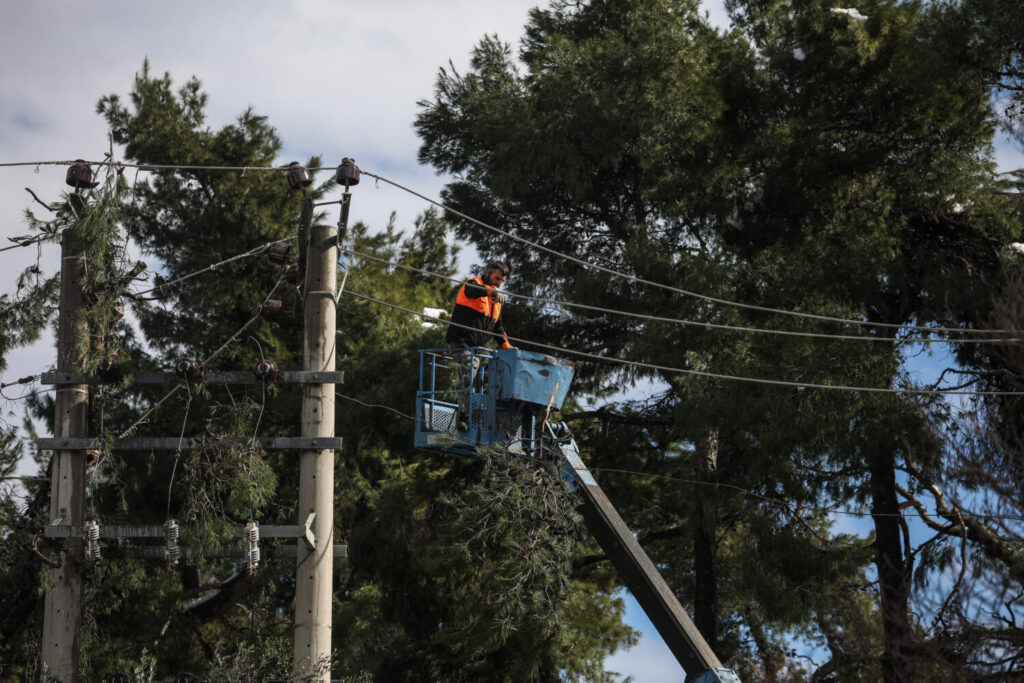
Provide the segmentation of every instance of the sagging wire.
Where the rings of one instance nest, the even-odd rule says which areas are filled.
[[[204,273],[216,270],[220,267],[238,260],[264,253],[269,250],[271,246],[279,242],[297,239],[297,237],[293,236],[265,243],[247,251],[224,259],[216,263],[211,264],[197,271],[192,272],[176,279],[160,283],[149,289],[138,292],[133,292],[133,296],[142,296],[156,291],[162,295],[166,288],[180,283]]]
[[[739,332],[746,332],[785,336],[838,340],[912,344],[944,344],[1020,343],[1023,339],[1017,338],[966,339],[961,340],[943,339],[920,339],[816,333],[730,325],[650,315],[559,300],[533,296],[507,291],[510,297],[546,304],[550,304],[607,314],[699,328]],[[372,255],[349,248],[342,248],[346,253],[393,267],[459,284],[463,284],[465,280],[452,277]]]
[[[191,403],[193,399],[189,383],[185,381],[185,386],[188,396],[185,407],[185,411],[179,436],[178,446],[176,450],[168,487],[167,502],[167,516],[170,517],[171,511],[172,489],[177,467],[181,457],[184,434],[188,421]]]
[[[256,314],[240,328],[219,348],[200,362],[200,366],[205,368],[231,345],[242,334],[253,324],[261,318],[259,310],[272,296],[284,280],[283,273],[258,308]],[[157,403],[152,406],[130,426],[119,435],[123,438],[127,436],[144,423],[149,416],[158,409],[169,399],[181,389],[182,384],[178,384],[164,395]]]
[[[251,477],[253,473],[253,463],[255,455],[256,443],[263,415],[266,407],[267,391],[267,379],[260,382],[262,394],[261,408],[256,421],[252,437],[250,441],[248,449],[249,453],[249,473]],[[257,367],[265,367],[267,363],[263,351],[262,346],[256,338],[250,336],[249,339],[256,344],[260,354],[261,360],[261,365]],[[250,505],[250,519],[254,520],[255,516],[255,504]]]
[[[812,389],[926,396],[946,396],[953,395],[976,396],[1011,396],[1024,395],[1024,392],[1012,391],[970,391],[905,388],[900,389],[876,387],[863,387],[837,384],[833,385],[827,384],[745,377],[684,368],[680,368],[595,354],[519,338],[508,336],[509,341],[515,342],[551,351],[559,352],[593,361],[631,367],[635,367],[720,380],[745,382],[762,385]],[[404,312],[433,322],[481,333],[499,339],[500,335],[457,323],[438,317],[429,315],[358,293],[349,290],[348,295],[380,305]]]
[[[569,255],[495,227],[424,195],[387,178],[362,170],[364,174],[386,183],[486,229],[523,244],[585,267],[625,280],[661,289],[711,303],[767,313],[852,325],[933,333],[940,332],[966,334],[1020,334],[1021,330],[993,329],[973,329],[919,326],[875,322],[830,316],[766,307],[723,299],[686,290],[662,283],[634,276]]]

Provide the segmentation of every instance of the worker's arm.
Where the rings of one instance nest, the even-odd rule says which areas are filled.
[[[468,298],[479,298],[489,296],[491,289],[486,286],[471,280],[465,283],[464,290],[464,295]]]

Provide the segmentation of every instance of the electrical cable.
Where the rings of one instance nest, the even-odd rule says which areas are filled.
[[[157,403],[152,406],[130,426],[119,435],[122,439],[127,436],[146,420],[146,418],[159,408],[165,402],[182,388],[183,383],[177,385],[165,394]],[[201,367],[206,367],[224,351],[246,330],[261,317],[258,311],[255,316],[248,321],[238,330],[219,348],[200,362]],[[273,295],[284,280],[283,273],[265,298],[263,304]]]
[[[220,267],[229,263],[266,252],[272,244],[277,242],[295,240],[297,236],[294,236],[268,242],[245,252],[230,257],[183,276],[170,281],[164,282],[147,290],[131,293],[136,296],[141,296],[179,283],[204,273],[215,270]]]
[[[603,472],[643,477],[665,479],[689,484],[725,488],[734,490],[746,496],[788,507],[791,503],[779,498],[774,498],[730,483],[703,481],[667,475],[604,467],[589,469],[594,475]],[[803,506],[802,509],[814,512],[866,518],[881,517],[924,517],[918,513],[881,513],[861,512],[839,508],[819,507],[809,507]],[[337,396],[369,408],[382,409],[414,422],[421,422],[417,418],[385,405],[366,403],[358,399],[336,392]],[[1024,521],[1024,516],[994,515],[971,513],[974,517],[984,520]]]
[[[821,315],[760,306],[727,300],[682,289],[665,284],[631,275],[589,262],[526,239],[481,221],[389,179],[360,168],[362,174],[384,182],[484,228],[513,240],[585,267],[633,282],[650,286],[712,303],[760,312],[846,324],[932,333],[939,332],[967,334],[993,334],[998,333],[1019,335],[1022,331],[999,329],[974,329],[918,326],[876,322]]]
[[[508,291],[509,296],[541,303],[552,304],[596,312],[658,322],[710,329],[820,339],[912,344],[944,344],[1018,343],[1024,340],[1020,338],[965,339],[961,340],[893,338],[804,332],[729,325],[650,315],[546,298],[532,296]],[[388,260],[352,249],[343,247],[342,251],[372,261],[459,284],[466,281],[415,267]]]
[[[52,238],[56,238],[69,228],[63,228],[59,230],[49,233],[45,233],[20,241],[15,244],[0,248],[0,252],[4,252],[10,250],[30,246],[37,243]]]
[[[361,168],[361,173],[419,198],[486,229],[539,250],[588,268],[594,269],[612,276],[716,304],[773,314],[853,325],[931,333],[941,332],[963,334],[1022,334],[1021,330],[933,327],[867,321],[767,307],[724,299],[686,290],[662,283],[638,277],[580,259],[518,236],[477,219],[407,187],[397,182]],[[288,167],[264,166],[237,166],[119,163],[120,167],[144,170],[186,170],[239,171],[243,174],[252,171],[267,171],[286,172]],[[82,162],[69,160],[57,160],[28,162],[0,162],[0,167],[59,165],[68,165]],[[311,173],[334,169],[327,167],[309,169]],[[112,164],[108,159],[102,162],[84,162],[90,164]]]
[[[1008,391],[976,391],[919,389],[913,388],[901,389],[836,385],[745,377],[681,368],[604,356],[509,336],[509,340],[552,351],[560,352],[594,361],[702,377],[720,380],[745,382],[764,385],[800,388],[891,394],[948,396],[954,395],[971,396],[1013,396],[1024,395],[1024,392]],[[386,302],[349,290],[346,294],[377,304],[392,308],[428,320],[488,335],[499,339],[499,335],[412,310],[407,308]]]

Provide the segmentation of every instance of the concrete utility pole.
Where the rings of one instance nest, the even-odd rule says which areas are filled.
[[[43,680],[64,683],[77,683],[80,641],[82,588],[79,562],[83,560],[83,538],[68,538],[58,567],[48,567],[49,583],[45,594],[42,645]],[[58,371],[80,372],[83,362],[81,352],[88,339],[88,329],[82,315],[86,261],[80,232],[73,227],[63,233],[58,333]],[[85,452],[81,450],[60,450],[54,452],[51,461],[50,525],[83,526],[85,507]],[[55,436],[69,438],[86,437],[88,430],[88,384],[60,386],[56,391]],[[69,197],[70,206],[80,215],[85,206],[84,200],[76,193]]]
[[[299,540],[297,556],[294,647],[296,674],[327,683],[330,679],[332,613],[334,450],[310,450],[301,452],[298,515],[298,523],[304,526],[313,512],[311,528],[315,541],[315,548],[303,540]],[[305,319],[304,371],[334,371],[335,365],[336,331],[337,228],[324,224],[309,225],[313,212],[312,199],[305,198],[300,233],[308,235],[305,263],[306,272],[303,291]],[[304,384],[300,435],[306,437],[333,437],[335,420],[334,384]]]

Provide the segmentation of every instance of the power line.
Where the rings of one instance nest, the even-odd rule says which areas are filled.
[[[18,167],[67,166],[84,163],[90,165],[112,165],[125,168],[137,168],[141,170],[196,170],[254,172],[269,171],[285,172],[289,169],[285,166],[251,166],[229,165],[193,165],[138,163],[102,161],[85,161],[76,159],[74,160],[54,160],[19,162],[0,162],[0,167]],[[334,171],[334,167],[321,167],[308,169],[311,173],[327,170]]]
[[[1020,338],[1004,338],[955,340],[947,339],[915,339],[876,337],[855,335],[843,335],[782,330],[730,325],[650,315],[559,300],[532,296],[508,291],[510,296],[536,302],[560,305],[566,307],[659,322],[709,329],[822,339],[879,342],[895,344],[970,344],[1022,342]],[[460,284],[463,280],[386,259],[352,249],[343,247],[342,251],[376,262]]]
[[[258,311],[255,316],[242,325],[224,344],[206,358],[199,362],[204,368],[222,353],[244,332],[261,317]],[[180,390],[185,384],[178,384],[164,395],[157,403],[152,406],[131,425],[118,436],[124,438],[140,425],[144,423],[147,417],[157,410],[160,406]],[[266,296],[263,303],[267,302],[284,280],[283,273],[274,286]]]
[[[620,278],[712,303],[761,312],[846,324],[933,333],[938,332],[959,333],[963,334],[998,333],[1018,334],[1017,330],[993,329],[988,330],[960,328],[932,327],[873,322],[807,313],[760,306],[737,302],[701,294],[631,275],[580,259],[518,236],[477,219],[391,180],[360,168],[362,174],[382,181],[486,229],[534,248],[586,267]]]
[[[69,228],[65,227],[57,231],[41,234],[34,237],[18,238],[15,244],[0,248],[0,252],[3,252],[11,250],[30,246],[44,240],[58,237]]]
[[[935,327],[876,322],[794,311],[738,302],[693,292],[662,283],[638,277],[580,259],[518,236],[484,222],[446,205],[390,179],[360,168],[362,174],[390,185],[484,228],[536,249],[578,264],[616,277],[716,304],[767,313],[853,325],[930,333],[940,332],[962,334],[1020,334],[1019,330]],[[137,163],[120,163],[116,166],[146,170],[192,170],[258,172],[287,172],[287,166],[193,165]],[[0,167],[59,165],[69,165],[82,162],[78,160],[48,160],[23,162],[0,162]],[[309,169],[311,173],[335,170],[329,166]],[[91,165],[109,165],[113,163],[109,160],[84,162]]]
[[[913,388],[901,389],[836,385],[755,378],[673,367],[594,354],[509,336],[509,340],[552,351],[560,352],[594,361],[655,370],[663,372],[684,374],[720,380],[745,382],[764,385],[800,388],[895,394],[949,396],[953,395],[974,396],[1011,396],[1024,395],[1024,392],[1008,391],[975,391],[920,389]],[[380,305],[395,309],[430,321],[486,334],[498,338],[496,334],[419,312],[348,290],[346,294]]]
[[[744,495],[770,503],[777,504],[788,508],[792,503],[779,498],[774,498],[734,484],[690,479],[676,476],[605,467],[590,468],[594,475],[604,472],[633,476],[664,479],[688,484],[731,489]],[[878,513],[864,512],[840,508],[800,506],[802,510],[823,513],[865,518],[884,517],[925,517],[919,513]],[[416,423],[421,421],[410,415],[386,405],[367,403],[355,398],[336,392],[339,397],[366,407],[384,410]],[[979,514],[971,513],[974,517],[984,520],[1024,521],[1023,516]]]
[[[173,280],[161,283],[147,290],[132,293],[136,296],[140,296],[177,284],[204,273],[215,270],[220,267],[229,263],[251,256],[266,252],[272,244],[277,242],[295,240],[297,236],[294,236],[268,242],[243,253],[235,255]]]

